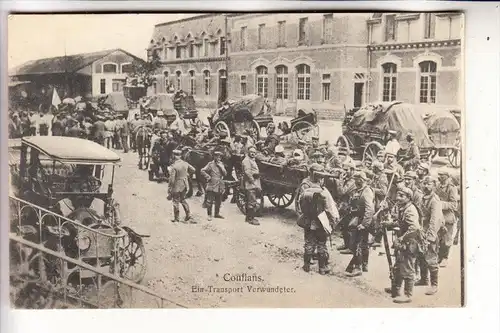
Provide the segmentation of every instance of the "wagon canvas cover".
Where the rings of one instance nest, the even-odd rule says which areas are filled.
[[[450,111],[435,109],[430,112],[424,114],[424,121],[428,129],[428,132],[431,139],[436,145],[447,146],[454,145],[456,141],[460,134],[460,125],[458,121],[454,115]]]
[[[434,146],[428,134],[428,129],[419,112],[415,110],[413,105],[405,103],[395,102],[389,103],[385,102],[366,105],[354,113],[353,117],[349,124],[351,128],[362,131],[375,132],[385,132],[389,130],[394,130],[398,132],[400,143],[404,148],[407,144],[405,138],[408,133],[413,133],[415,137],[415,141],[420,148],[429,148]]]
[[[104,104],[109,105],[110,108],[116,112],[125,112],[129,110],[127,102],[125,95],[121,92],[115,92],[108,94],[105,99]]]
[[[170,95],[164,94],[158,94],[150,97],[149,101],[146,106],[148,108],[152,110],[161,111],[162,111],[167,115],[172,115],[176,114],[174,110],[174,104],[172,99]]]

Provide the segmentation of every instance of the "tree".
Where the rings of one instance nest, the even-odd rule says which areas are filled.
[[[161,62],[160,57],[157,50],[148,50],[148,55],[151,54],[151,55],[146,62],[142,60],[137,59],[133,61],[132,66],[132,71],[128,75],[128,84],[132,86],[138,87],[142,87],[147,88],[153,85],[156,81],[155,75],[157,70],[161,67]]]

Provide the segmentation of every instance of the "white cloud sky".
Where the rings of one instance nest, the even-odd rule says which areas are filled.
[[[145,50],[153,33],[154,25],[195,15],[192,14],[69,14],[63,15],[9,15],[8,32],[8,68],[10,69],[30,60],[63,55],[80,53],[98,51],[106,49],[121,48],[145,59]]]

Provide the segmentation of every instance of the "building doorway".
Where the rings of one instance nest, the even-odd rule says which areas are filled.
[[[355,108],[359,108],[361,107],[363,102],[364,88],[364,82],[355,82],[354,85],[354,96],[353,107]]]
[[[222,69],[220,71],[219,69],[219,74],[218,97],[219,103],[226,101],[227,97],[227,75],[226,70]]]

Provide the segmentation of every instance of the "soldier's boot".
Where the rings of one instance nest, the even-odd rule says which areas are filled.
[[[420,267],[420,278],[415,284],[415,286],[428,286],[429,282],[429,270],[427,266],[423,263],[422,264]]]
[[[253,212],[251,208],[247,207],[246,206],[246,211],[245,222],[251,223],[251,222],[253,218]]]
[[[221,215],[220,214],[220,210],[221,204],[216,202],[215,205],[215,212],[214,217],[218,219],[223,219],[225,218]]]
[[[327,259],[326,255],[322,254],[323,255],[319,255],[318,261],[319,269],[319,274],[322,275],[328,274],[330,272],[330,268],[327,263]]]
[[[306,254],[304,253],[303,259],[304,263],[302,267],[302,269],[306,272],[310,272],[310,264],[311,256],[310,254]]]
[[[436,268],[432,268],[428,271],[430,271],[430,275],[431,285],[425,294],[430,296],[436,294],[438,290],[438,282],[439,270],[436,266]]]
[[[414,281],[419,281],[421,278],[421,260],[418,258],[417,257],[415,268],[415,277]]]
[[[393,297],[397,297],[401,296],[401,289],[403,281],[404,280],[400,277],[397,276],[396,275],[394,285],[395,283],[395,296]],[[392,287],[389,287],[384,289],[385,292],[392,295]]]
[[[173,222],[179,222],[179,209],[176,207],[175,206],[173,210],[174,212],[174,218],[170,221]]]
[[[369,249],[363,249],[362,258],[362,271],[364,272],[368,272],[369,253]]]
[[[230,202],[231,203],[237,203],[238,191],[235,189],[234,188],[232,198]]]
[[[190,209],[187,203],[188,202],[183,202],[182,205],[183,208],[185,213],[185,221],[188,222],[191,218]]]
[[[409,279],[407,278],[405,279],[404,280],[404,295],[399,296],[395,298],[393,302],[399,304],[410,303],[412,300],[414,281],[413,277]]]
[[[212,221],[212,207],[210,206],[208,207],[207,208],[207,219],[208,221]]]

